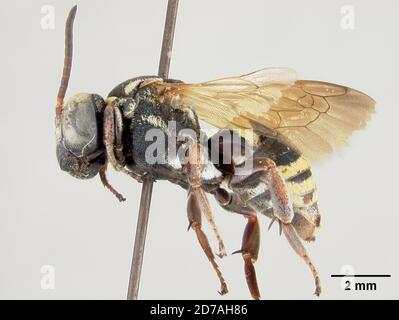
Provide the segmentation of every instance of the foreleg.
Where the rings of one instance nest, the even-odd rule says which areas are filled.
[[[119,109],[116,105],[115,101],[111,101],[113,102],[108,103],[104,111],[104,139],[103,141],[106,149],[107,161],[110,162],[116,171],[120,171],[130,176],[139,182],[143,182],[142,177],[126,169],[123,164],[124,160],[122,150],[123,146],[122,141],[122,118],[121,113]]]

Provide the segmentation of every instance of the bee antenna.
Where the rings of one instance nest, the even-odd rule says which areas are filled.
[[[77,5],[71,8],[66,21],[65,32],[65,50],[63,71],[60,85],[57,97],[56,115],[58,121],[61,115],[62,110],[63,102],[67,88],[70,76],[72,64],[73,48],[73,24],[77,9]]]

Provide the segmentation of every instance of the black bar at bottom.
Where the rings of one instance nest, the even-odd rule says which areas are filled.
[[[0,302],[0,307],[3,314],[10,313],[13,318],[20,315],[26,315],[30,317],[37,312],[41,319],[56,319],[61,315],[72,319],[86,317],[92,319],[97,316],[107,319],[114,319],[119,313],[126,317],[134,319],[242,319],[274,319],[273,313],[279,318],[286,318],[290,316],[302,318],[307,315],[314,315],[310,318],[324,318],[326,314],[330,317],[354,316],[358,317],[362,314],[370,316],[374,313],[380,318],[385,314],[394,314],[399,306],[398,301],[370,300],[322,300],[314,298],[311,300],[293,301],[269,300],[256,301],[226,300],[219,301],[201,300],[167,300],[95,301],[46,301],[42,300],[38,301],[17,301],[9,300]]]

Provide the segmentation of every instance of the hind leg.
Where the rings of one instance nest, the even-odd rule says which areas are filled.
[[[281,223],[282,229],[289,243],[294,250],[306,263],[309,267],[314,278],[316,287],[315,293],[318,297],[321,292],[321,288],[319,275],[299,237],[292,223],[294,217],[294,213],[292,204],[284,179],[278,170],[275,164],[271,159],[265,158],[249,159],[254,162],[252,172],[237,172],[235,176],[233,176],[230,183],[232,187],[243,187],[255,179],[258,179],[265,184],[270,192],[274,215]]]
[[[279,210],[273,212],[278,213],[277,218],[281,220],[281,224],[283,232],[289,243],[293,249],[305,262],[309,267],[314,278],[316,288],[314,293],[318,296],[320,295],[321,291],[320,277],[305,248],[292,223],[294,216],[293,208],[286,185],[283,178],[279,172],[275,164],[272,160],[266,158],[259,160],[258,164],[265,167],[265,175],[263,180],[271,191],[273,206],[275,208],[281,208],[279,214]]]
[[[320,278],[318,274],[317,270],[313,264],[308,254],[292,224],[286,224],[282,223],[282,228],[283,232],[292,248],[305,262],[309,267],[311,271],[315,281],[315,295],[318,296],[321,294],[321,287]]]

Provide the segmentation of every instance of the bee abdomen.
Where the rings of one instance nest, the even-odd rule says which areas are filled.
[[[257,151],[260,157],[268,157],[274,160],[278,169],[284,180],[293,207],[294,215],[292,223],[296,231],[301,238],[307,241],[311,241],[315,239],[315,229],[320,226],[321,219],[317,203],[317,191],[309,162],[299,153],[283,143],[276,141],[272,144],[266,145],[260,145]],[[272,218],[274,217],[274,210],[270,192],[265,184],[260,178],[260,174],[253,174],[250,179],[245,179],[244,183],[231,185],[232,189],[239,195],[243,202],[256,211]]]
[[[315,239],[314,234],[316,228],[320,226],[321,217],[319,211],[317,201],[317,189],[312,174],[309,162],[299,154],[290,149],[284,153],[279,155],[276,160],[276,164],[286,183],[287,189],[291,199],[294,211],[294,218],[292,222],[299,236],[304,240],[311,241]]]
[[[241,200],[256,212],[262,213],[270,217],[272,217],[271,213],[273,212],[273,209],[271,201],[271,196],[270,192],[264,182],[260,181],[260,179],[254,179],[256,180],[247,185],[239,186],[231,186],[232,190],[237,194],[238,194]]]

